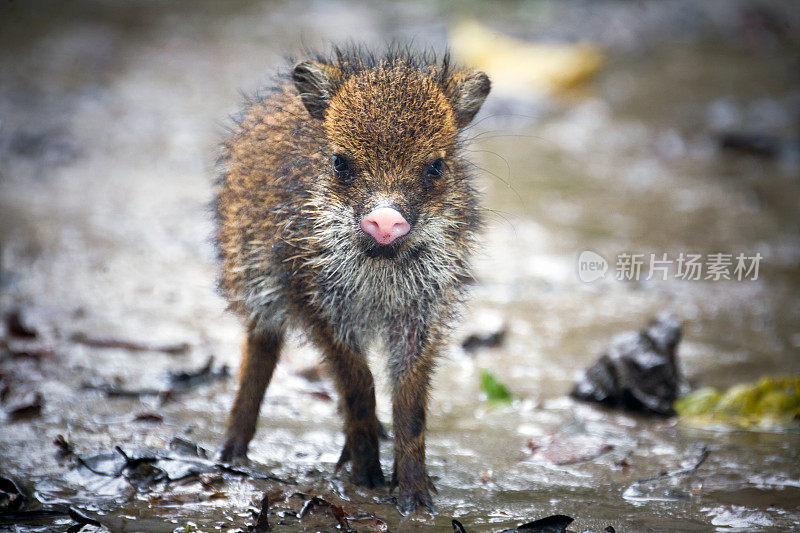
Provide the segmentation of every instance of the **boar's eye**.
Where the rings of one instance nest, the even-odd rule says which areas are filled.
[[[331,159],[333,170],[337,177],[346,183],[349,183],[352,179],[354,172],[354,170],[350,162],[346,157],[337,154],[332,156]]]
[[[447,165],[442,159],[437,159],[429,164],[425,172],[425,176],[428,180],[432,180],[438,178],[442,176]]]

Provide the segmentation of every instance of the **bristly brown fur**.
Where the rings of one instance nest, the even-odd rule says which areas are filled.
[[[354,482],[371,487],[384,485],[378,454],[378,425],[372,376],[364,354],[373,341],[382,340],[388,348],[394,400],[395,466],[392,481],[399,486],[402,511],[431,506],[430,483],[424,467],[424,429],[429,383],[435,360],[472,278],[469,263],[480,224],[477,198],[459,144],[459,131],[471,121],[489,91],[489,81],[482,72],[453,70],[447,55],[439,62],[434,55],[396,46],[381,56],[353,47],[334,49],[334,54],[300,62],[272,93],[249,102],[220,159],[224,169],[217,201],[218,247],[222,263],[220,287],[233,309],[248,321],[248,337],[237,399],[231,414],[222,455],[226,461],[245,454],[255,426],[259,405],[275,364],[283,333],[289,327],[301,328],[320,348],[333,371],[345,419],[346,443],[338,466],[351,460]],[[412,225],[410,233],[389,246],[379,246],[359,228],[359,221],[376,206],[390,204]],[[330,167],[333,154],[348,159],[353,174],[345,181]],[[432,178],[425,172],[433,161],[442,161],[443,174]]]

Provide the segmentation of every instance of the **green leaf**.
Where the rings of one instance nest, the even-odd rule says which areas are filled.
[[[497,380],[493,374],[486,370],[481,370],[480,375],[481,385],[481,389],[486,395],[488,401],[497,404],[510,404],[513,400],[513,396],[509,390],[504,384]]]

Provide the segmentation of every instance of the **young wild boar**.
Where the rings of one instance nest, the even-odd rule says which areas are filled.
[[[425,470],[424,431],[431,374],[471,277],[469,263],[479,225],[479,207],[466,162],[459,150],[459,132],[475,117],[491,87],[483,72],[454,69],[449,61],[395,49],[380,57],[355,47],[298,63],[284,83],[267,95],[250,101],[234,134],[224,145],[224,168],[218,199],[218,244],[222,262],[221,287],[232,308],[247,321],[247,336],[240,370],[239,389],[229,417],[221,458],[227,462],[245,455],[256,426],[259,407],[275,367],[287,327],[299,328],[319,347],[332,372],[345,421],[345,444],[336,468],[351,461],[353,482],[369,488],[386,485],[379,461],[379,424],[375,412],[374,380],[366,360],[366,351],[376,339],[387,346],[393,397],[394,469],[390,486],[398,486],[401,512],[431,507],[431,482]]]

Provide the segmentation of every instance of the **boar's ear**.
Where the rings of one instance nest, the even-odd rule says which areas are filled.
[[[323,119],[325,110],[334,91],[334,85],[340,76],[340,71],[334,66],[312,60],[308,60],[300,63],[295,66],[292,73],[292,79],[300,95],[301,100],[311,116],[317,119]]]
[[[449,84],[449,92],[453,105],[457,127],[462,128],[469,124],[480,109],[485,99],[490,92],[491,84],[489,79],[485,73],[478,71],[467,71],[454,74]]]

